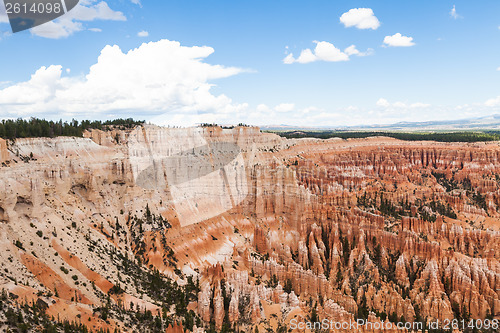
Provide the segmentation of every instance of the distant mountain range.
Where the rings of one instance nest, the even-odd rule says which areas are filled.
[[[343,126],[335,127],[331,126],[317,127],[305,127],[282,125],[277,125],[261,126],[261,130],[280,131],[285,131],[305,129],[310,130],[330,130],[353,131],[450,131],[473,130],[500,130],[500,114],[495,114],[487,116],[475,118],[471,118],[456,120],[430,121],[418,122],[401,122],[385,125],[379,124],[359,126]]]

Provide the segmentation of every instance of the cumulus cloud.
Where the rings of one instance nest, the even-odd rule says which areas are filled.
[[[380,98],[376,103],[377,106],[382,107],[386,107],[390,106],[390,104],[386,99],[382,98]]]
[[[355,27],[359,29],[369,29],[376,30],[380,26],[380,22],[374,14],[373,10],[370,8],[355,8],[351,9],[340,17],[340,22],[344,24],[345,27]]]
[[[147,37],[149,36],[149,32],[147,31],[141,30],[143,31],[138,32],[137,36],[140,37]]]
[[[104,47],[95,64],[91,66],[88,74],[82,77],[63,75],[63,67],[58,65],[43,66],[34,73],[29,80],[10,85],[0,90],[0,117],[34,116],[53,112],[66,117],[77,116],[94,117],[109,114],[123,114],[140,112],[144,115],[163,115],[168,118],[179,117],[186,115],[195,116],[200,113],[232,113],[246,107],[242,104],[235,104],[225,95],[215,95],[211,93],[212,80],[229,77],[244,72],[239,68],[207,64],[204,60],[215,51],[211,47],[201,46],[186,47],[175,41],[161,40],[157,42],[145,43],[135,49],[124,53],[117,45]]]
[[[461,18],[461,16],[457,13],[455,5],[454,4],[450,12],[450,16],[455,19]]]
[[[352,46],[347,47],[344,51],[346,54],[350,56],[351,55],[356,55],[360,53],[357,49],[355,45],[350,45]]]
[[[397,47],[407,47],[415,45],[413,41],[413,37],[404,36],[400,33],[397,33],[391,36],[386,36],[383,41],[384,45],[388,46]]]
[[[306,50],[302,50],[300,55],[295,62],[302,63],[308,63],[316,61],[318,59],[313,53],[310,49],[304,49]]]
[[[33,28],[29,31],[34,35],[47,38],[57,39],[67,37],[77,32],[85,29],[84,25],[80,22],[85,21],[103,20],[122,21],[126,21],[126,18],[122,12],[112,10],[104,0],[97,3],[92,0],[87,1],[82,1],[69,12],[60,18]]]
[[[308,48],[301,51],[300,55],[295,59],[293,53],[288,54],[283,60],[283,64],[303,63],[302,64],[320,61],[333,62],[348,61],[351,55],[362,56],[372,54],[373,50],[369,49],[365,52],[361,52],[357,50],[355,45],[348,46],[343,52],[331,43],[324,41],[313,41],[316,43],[316,47],[312,50]]]
[[[370,48],[365,51],[366,52],[361,52],[358,50],[357,49],[355,45],[351,45],[344,50],[344,54],[345,53],[350,56],[352,55],[361,56],[365,56],[372,55],[374,51],[374,50]]]

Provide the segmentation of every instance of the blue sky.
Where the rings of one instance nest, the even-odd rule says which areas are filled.
[[[59,20],[13,35],[4,15],[0,16],[0,117],[92,118],[135,117],[163,124],[188,125],[204,121],[223,123],[278,124],[313,126],[334,126],[466,118],[500,113],[500,1],[438,1],[185,1],[99,1],[85,0]]]

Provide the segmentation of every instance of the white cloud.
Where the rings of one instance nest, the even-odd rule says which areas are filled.
[[[406,106],[406,104],[402,102],[398,101],[395,102],[391,105],[396,108],[405,108]]]
[[[414,109],[423,108],[427,108],[431,106],[430,104],[429,104],[418,102],[410,104],[409,105],[403,102],[399,101],[398,101],[391,103],[386,99],[384,98],[380,98],[376,103],[377,106],[384,109],[393,108],[398,109],[409,108]]]
[[[383,43],[388,46],[397,47],[407,47],[415,45],[413,41],[413,37],[404,36],[399,33],[393,34],[395,35],[385,37]]]
[[[376,105],[382,107],[386,107],[390,106],[390,104],[386,99],[382,98],[380,98],[376,103]]]
[[[332,62],[345,61],[349,60],[349,56],[337,48],[332,44],[328,42],[322,41],[317,43],[315,50],[315,54],[319,61],[320,60]]]
[[[313,62],[317,60],[317,58],[310,49],[304,49],[306,50],[302,50],[300,55],[295,62],[302,63],[308,63]]]
[[[69,12],[60,18],[55,20],[33,28],[30,30],[32,34],[37,36],[55,39],[67,37],[77,32],[85,29],[81,21],[107,20],[120,21],[126,21],[126,18],[122,12],[112,10],[104,0],[96,4],[92,4],[92,1],[82,1]]]
[[[60,79],[62,67],[60,66],[51,66],[47,67],[43,66],[34,73],[29,81],[16,84],[0,90],[0,105],[3,107],[7,105],[25,104],[31,104],[46,100],[54,94],[58,86],[64,83]]]
[[[262,113],[272,114],[279,113],[285,113],[290,112],[295,110],[295,104],[293,103],[281,103],[272,108],[265,104],[261,104],[257,105],[256,110],[257,112]]]
[[[295,62],[295,60],[292,53],[288,54],[283,60],[283,63],[286,64],[291,64]]]
[[[365,51],[366,52],[361,52],[358,50],[357,49],[355,45],[351,45],[344,50],[344,54],[345,53],[350,56],[352,55],[361,56],[365,56],[372,55],[374,51],[374,50],[370,48]]]
[[[94,32],[102,32],[102,29],[98,28],[90,28],[87,30]]]
[[[477,103],[454,106],[432,105],[420,102],[412,103],[399,101],[393,102],[383,98],[379,99],[376,107],[366,108],[353,105],[326,110],[313,107],[301,108],[296,108],[288,113],[281,113],[273,112],[273,109],[266,106],[265,111],[261,112],[251,112],[253,121],[248,123],[261,124],[285,124],[303,127],[310,126],[314,127],[325,126],[336,128],[343,126],[373,125],[378,124],[383,125],[392,124],[403,121],[407,122],[424,121],[434,121],[454,119],[461,119],[485,116],[500,112],[500,96],[499,96],[488,101],[488,106],[483,103]]]
[[[105,1],[101,1],[94,5],[85,6],[80,3],[75,8],[65,15],[75,20],[87,21],[100,20],[105,20],[126,21],[126,18],[122,12],[112,10],[109,6]],[[87,4],[84,1],[83,4]]]
[[[347,47],[344,51],[346,54],[350,56],[351,55],[356,55],[360,53],[357,49],[355,45],[350,45],[352,46]]]
[[[238,68],[207,64],[203,60],[215,51],[210,47],[186,47],[175,41],[161,40],[157,42],[144,43],[137,48],[125,53],[117,46],[105,46],[101,53],[96,64],[92,65],[86,77],[62,75],[62,66],[56,65],[40,68],[26,81],[10,85],[0,90],[0,117],[14,117],[40,114],[46,116],[51,113],[64,117],[78,116],[85,117],[93,117],[114,114],[141,113],[144,117],[164,114],[164,118],[172,119],[186,117],[195,118],[201,113],[232,116],[246,108],[247,104],[235,104],[225,95],[214,95],[209,91],[213,85],[212,80],[229,77],[244,71]]]
[[[148,37],[149,35],[148,31],[147,31],[141,30],[143,31],[138,32],[137,36],[140,37]]]
[[[138,5],[142,7],[142,4],[140,0],[131,0],[132,3]]]
[[[351,55],[364,56],[372,54],[374,50],[369,49],[365,52],[361,52],[357,49],[355,45],[348,46],[343,52],[331,43],[324,41],[314,41],[316,44],[315,50],[307,49],[302,50],[298,58],[294,58],[292,53],[288,54],[283,60],[283,64],[301,63],[303,64],[317,61],[336,62],[344,61],[348,61]]]
[[[311,114],[316,111],[322,111],[316,107],[312,106],[310,106],[305,108],[301,110],[300,109],[300,114],[305,115]]]
[[[83,25],[79,22],[73,21],[64,17],[55,21],[51,21],[39,26],[33,28],[29,31],[34,35],[47,38],[56,39],[67,37],[71,35],[76,32],[80,31],[84,29]]]
[[[457,13],[455,5],[454,4],[450,12],[450,16],[455,19],[461,18],[461,16]]]
[[[282,103],[278,105],[273,109],[277,112],[283,113],[284,112],[289,112],[295,109],[295,104],[291,103]]]
[[[270,110],[270,109],[267,105],[263,104],[259,104],[256,109],[259,112],[269,112]]]
[[[488,99],[484,104],[485,106],[489,107],[493,107],[500,106],[500,96],[495,97],[497,98]]]
[[[498,66],[497,71],[500,71],[500,67],[499,68]]]
[[[246,110],[248,116],[245,118],[244,122],[251,124],[256,124],[260,125],[265,124],[275,124],[273,125],[282,124],[305,126],[310,126],[320,124],[324,124],[324,121],[330,121],[340,115],[336,114],[333,118],[334,114],[329,112],[327,113],[322,109],[312,106],[302,108],[298,108],[294,103],[282,103],[273,107],[263,104],[258,105],[255,110]],[[232,123],[235,122],[233,118]]]
[[[340,22],[344,24],[345,27],[350,27],[354,26],[359,29],[371,29],[376,30],[380,26],[380,22],[374,14],[373,10],[370,8],[354,8],[351,9],[340,17]]]

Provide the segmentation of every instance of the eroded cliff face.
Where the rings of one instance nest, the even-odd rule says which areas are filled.
[[[347,321],[365,317],[373,321],[414,321],[479,318],[500,318],[500,213],[500,146],[496,143],[481,144],[406,142],[385,138],[350,140],[286,140],[251,127],[174,129],[146,126],[126,131],[91,131],[82,138],[20,139],[15,142],[0,142],[2,165],[0,175],[1,286],[20,302],[44,301],[47,313],[60,319],[79,320],[92,329],[117,329],[121,331],[152,330],[157,315],[161,330],[169,332],[239,329],[246,332],[254,329],[278,331],[295,320],[324,319]]]

